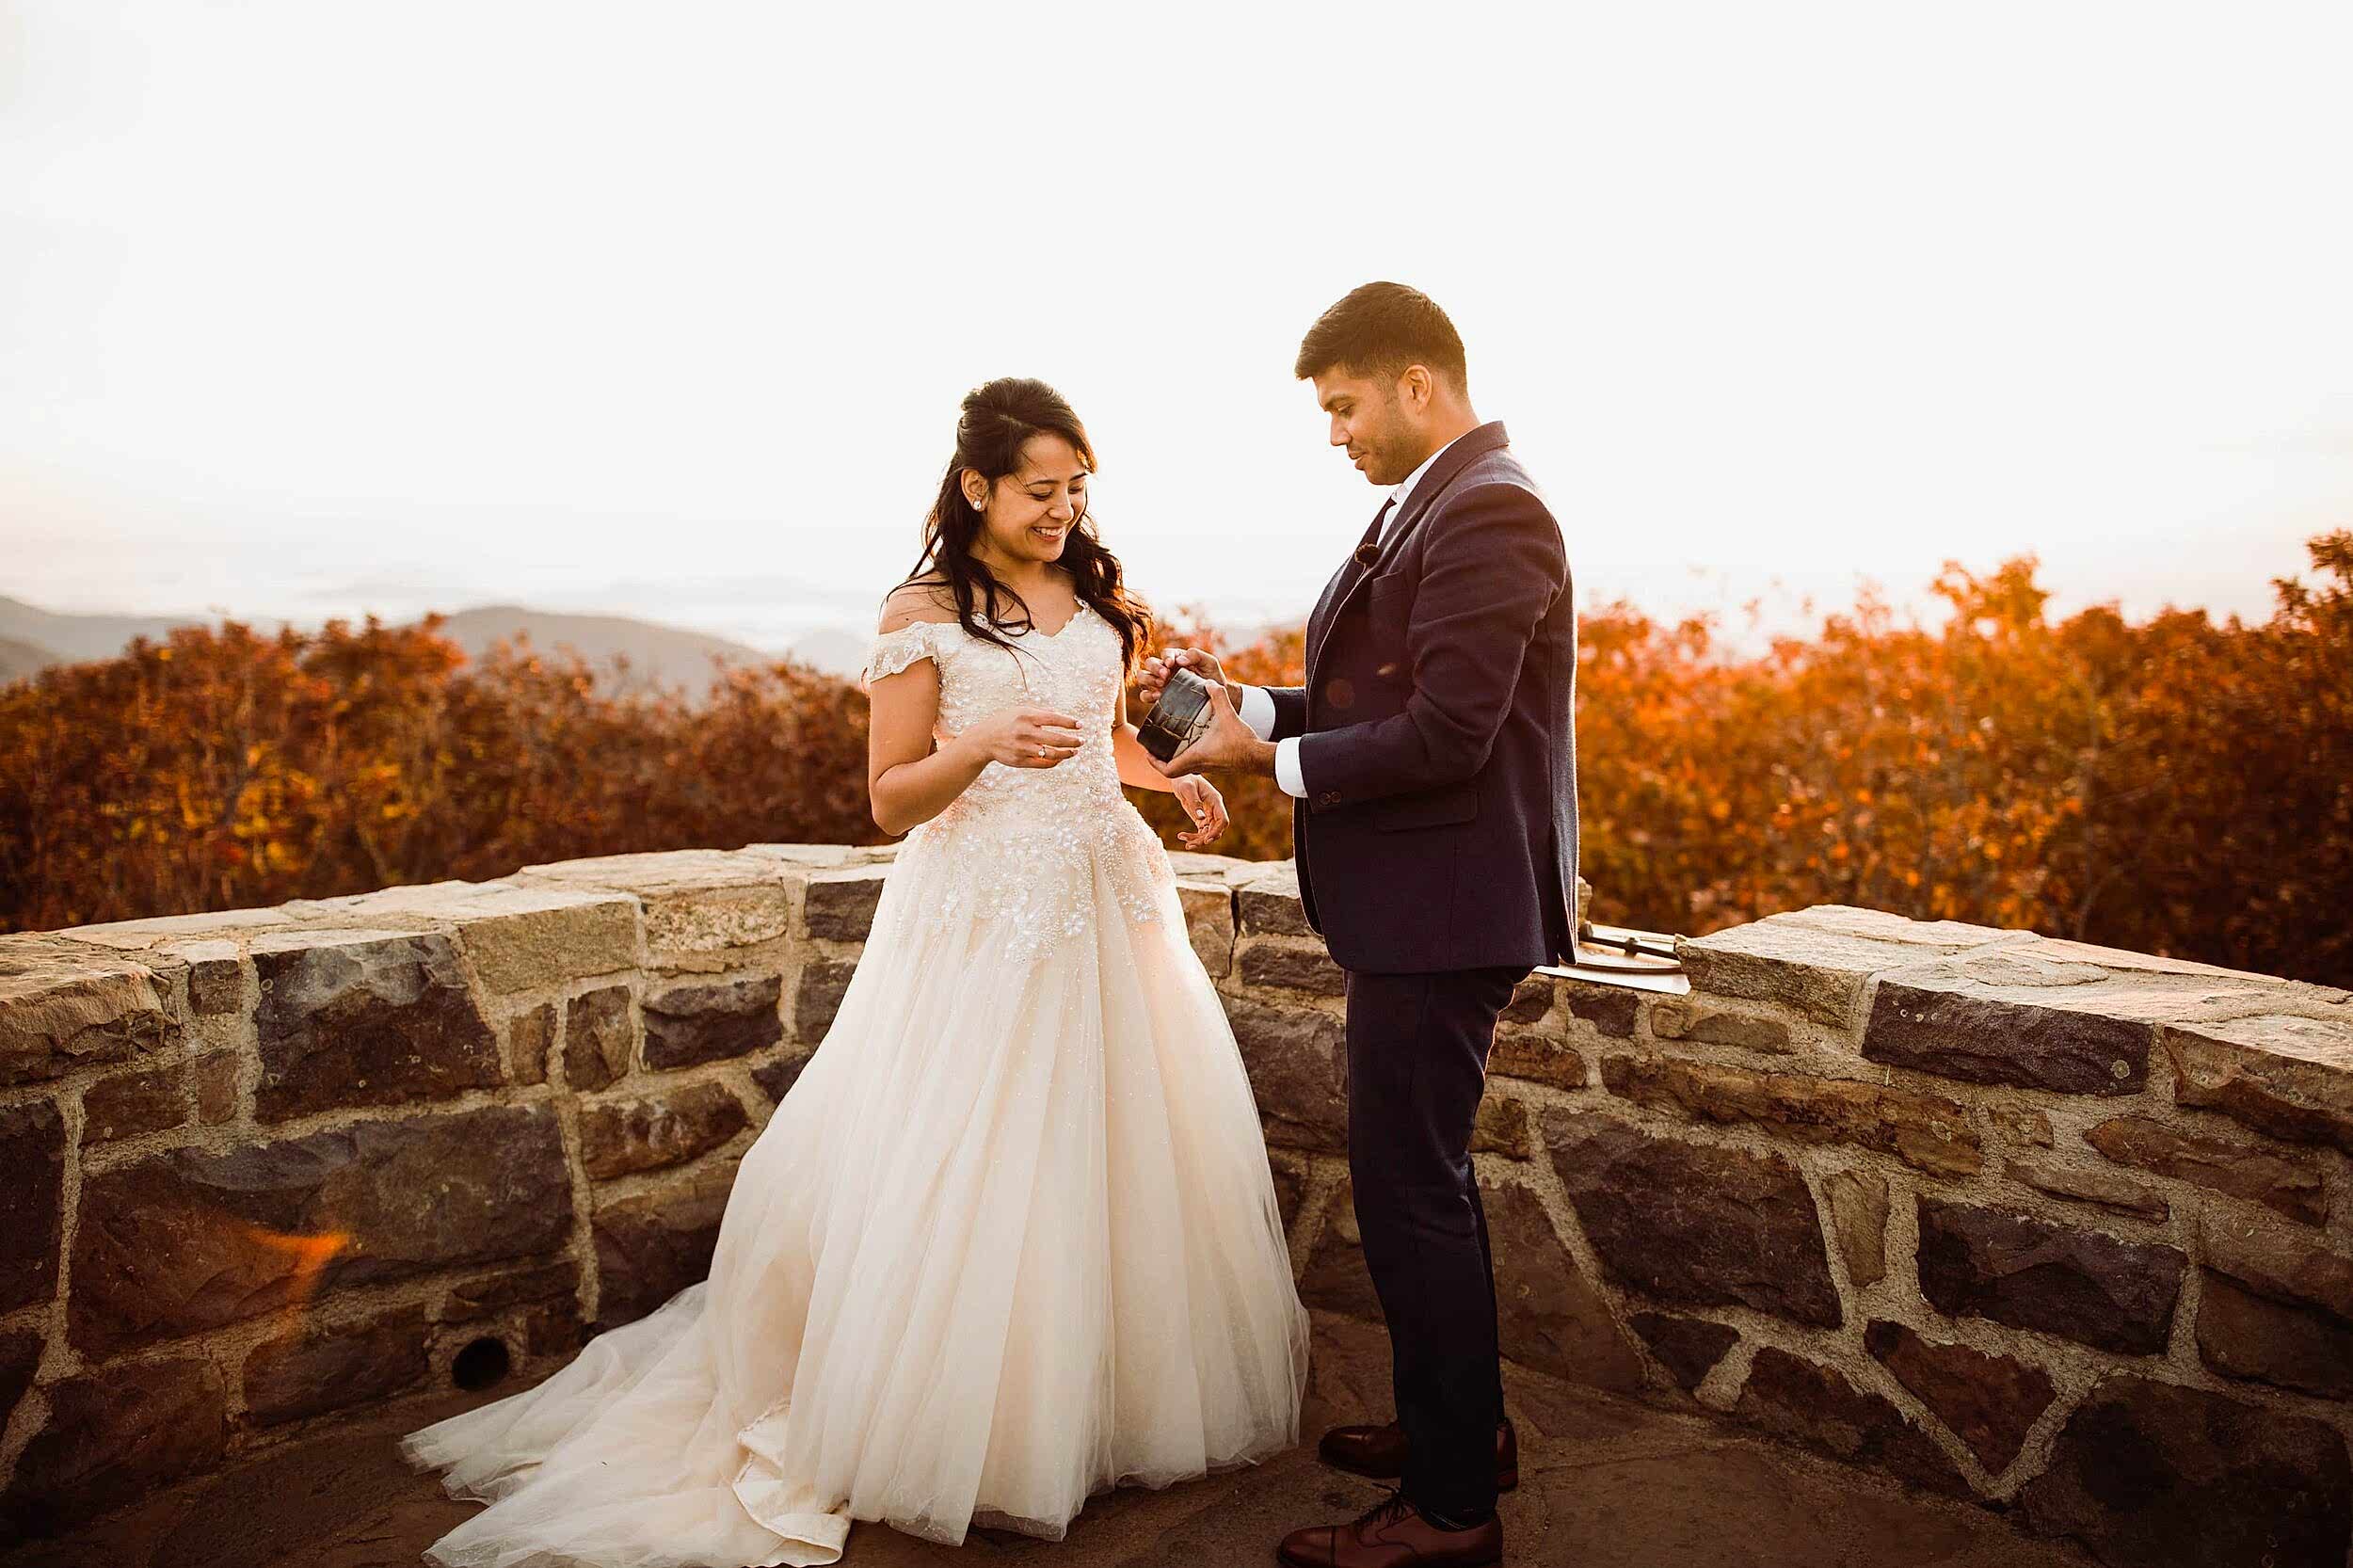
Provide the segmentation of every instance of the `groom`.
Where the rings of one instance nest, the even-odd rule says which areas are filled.
[[[1516,1439],[1503,1411],[1488,1234],[1468,1149],[1497,1016],[1531,968],[1573,954],[1577,833],[1573,724],[1577,627],[1562,534],[1496,423],[1481,424],[1468,398],[1464,345],[1445,312],[1417,290],[1376,281],[1342,297],[1308,330],[1294,365],[1330,418],[1330,438],[1385,496],[1361,541],[1326,587],[1307,621],[1304,686],[1264,689],[1226,681],[1213,655],[1188,648],[1145,663],[1141,696],[1149,704],[1176,665],[1211,681],[1214,722],[1163,774],[1222,768],[1273,775],[1294,800],[1294,848],[1305,914],[1346,975],[1350,1164],[1365,1255],[1392,1339],[1396,1423],[1327,1432],[1319,1449],[1326,1461],[1366,1475],[1401,1478],[1399,1493],[1351,1523],[1291,1531],[1278,1552],[1300,1568],[1492,1564],[1501,1558],[1496,1493],[1516,1483]]]

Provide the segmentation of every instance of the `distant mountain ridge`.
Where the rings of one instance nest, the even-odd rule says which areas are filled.
[[[468,607],[446,615],[439,632],[458,645],[472,660],[482,658],[500,639],[526,638],[532,649],[547,655],[574,650],[590,664],[607,689],[621,693],[642,692],[656,684],[682,688],[689,696],[701,696],[717,667],[757,666],[789,656],[833,675],[854,677],[863,660],[865,644],[851,632],[826,627],[801,636],[785,654],[770,653],[724,636],[626,616],[538,611],[516,603]],[[162,642],[174,627],[216,624],[211,618],[58,613],[0,595],[0,683],[23,679],[51,665],[118,657],[136,635]],[[289,621],[235,617],[272,634]],[[615,671],[616,656],[629,662],[625,678]]]
[[[739,642],[708,633],[620,616],[542,612],[520,605],[504,604],[474,607],[448,614],[439,631],[478,660],[500,640],[522,637],[540,653],[577,652],[617,690],[631,693],[658,684],[684,687],[690,695],[700,695],[713,673],[713,660],[720,666],[764,664],[776,657]],[[613,660],[624,657],[630,665],[625,679],[614,677]]]
[[[57,655],[48,648],[17,638],[0,637],[0,686],[30,676],[53,664],[60,662]]]
[[[0,596],[0,637],[50,653],[49,663],[77,662],[116,657],[135,636],[143,635],[160,641],[174,626],[204,624],[203,617],[147,616],[52,612],[7,596]]]

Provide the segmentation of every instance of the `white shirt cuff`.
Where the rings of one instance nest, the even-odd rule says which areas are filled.
[[[1253,685],[1241,684],[1238,716],[1262,740],[1270,739],[1275,720],[1275,712],[1271,698],[1263,689]]]
[[[1304,797],[1306,793],[1299,760],[1300,737],[1289,737],[1276,744],[1274,769],[1277,783],[1284,792],[1294,797]]]

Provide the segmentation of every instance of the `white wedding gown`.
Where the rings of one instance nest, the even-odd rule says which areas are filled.
[[[448,1568],[719,1568],[836,1562],[855,1518],[959,1544],[972,1522],[1058,1540],[1090,1496],[1124,1482],[1154,1487],[1266,1458],[1296,1444],[1308,1347],[1254,1099],[1219,998],[1190,946],[1168,856],[1119,788],[1111,740],[1122,671],[1116,632],[1084,604],[1059,632],[1026,632],[1018,657],[948,624],[919,623],[878,637],[867,671],[876,680],[928,656],[940,666],[940,736],[1025,701],[1082,717],[1079,754],[1048,770],[990,765],[953,804],[910,833],[886,876],[867,945],[825,1038],[739,1166],[708,1275],[645,1318],[604,1333],[539,1385],[408,1434],[400,1450],[457,1496],[491,1502],[427,1550]]]

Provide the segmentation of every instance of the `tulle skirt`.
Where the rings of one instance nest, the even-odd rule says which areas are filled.
[[[887,876],[870,938],[825,1039],[739,1166],[709,1274],[640,1320],[605,1332],[539,1385],[408,1434],[401,1451],[456,1495],[491,1503],[435,1544],[426,1558],[445,1568],[703,1568],[836,1562],[855,1518],[959,1544],[973,1523],[1059,1540],[1090,1496],[1125,1482],[1155,1487],[1260,1460],[1296,1444],[1308,1347],[1252,1092],[1217,994],[1189,946],[1176,891],[1160,872],[1157,920],[1133,920],[1119,902],[1133,881],[1096,866],[1086,934],[1033,954],[1015,916],[923,919],[927,856],[910,846]]]

